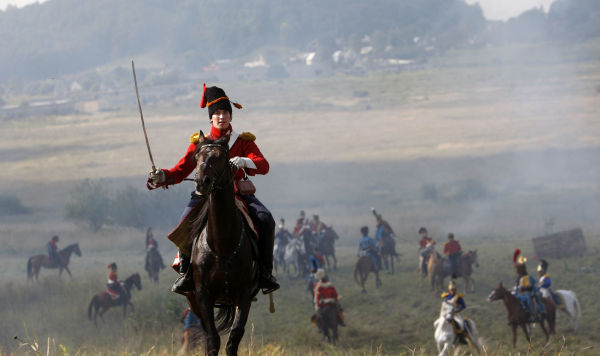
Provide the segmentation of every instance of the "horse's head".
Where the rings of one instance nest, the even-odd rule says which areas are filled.
[[[332,227],[328,227],[327,230],[327,235],[331,236],[335,240],[339,239],[339,235],[337,233]]]
[[[507,292],[507,291],[503,286],[502,282],[500,282],[498,286],[490,293],[487,299],[490,303],[496,300],[500,300],[504,298],[504,296]]]
[[[130,277],[132,281],[132,284],[138,289],[136,290],[140,290],[142,289],[141,278],[139,274],[140,273],[135,273]]]
[[[230,136],[227,135],[218,140],[208,140],[204,138],[204,134],[200,132],[200,141],[195,152],[195,156],[197,163],[197,172],[195,178],[196,192],[199,194],[208,194],[215,190],[224,188],[228,184],[232,184],[232,175],[231,166],[229,160],[229,149],[228,144]]]
[[[440,317],[446,320],[451,320],[454,316],[454,305],[450,302],[444,300],[442,303],[440,311]]]
[[[60,255],[64,255],[69,256],[73,253],[80,257],[82,256],[78,243],[74,243],[65,247],[65,248],[60,251],[59,252]]]
[[[74,247],[73,251],[77,256],[81,257],[82,255],[81,251],[77,242],[75,245],[74,243]]]
[[[468,253],[469,256],[471,260],[471,262],[475,267],[479,267],[478,259],[477,250],[470,250]]]

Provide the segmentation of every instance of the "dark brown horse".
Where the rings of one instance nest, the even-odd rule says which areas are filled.
[[[312,319],[312,320],[323,334],[325,338],[327,338],[328,342],[334,345],[336,344],[338,337],[338,328],[339,322],[337,306],[332,306],[328,305],[320,308],[315,314]]]
[[[388,273],[393,274],[395,273],[394,263],[394,259],[398,258],[398,255],[395,250],[395,246],[396,244],[394,239],[392,236],[388,236],[381,239],[379,243],[379,250],[382,262],[383,262],[383,266]]]
[[[207,355],[218,355],[220,344],[219,332],[231,329],[226,346],[226,355],[237,355],[239,344],[243,336],[253,297],[258,291],[258,267],[254,257],[252,244],[253,234],[245,224],[242,217],[235,204],[232,166],[229,161],[228,135],[218,141],[200,141],[195,155],[197,162],[197,171],[195,179],[196,191],[205,197],[206,217],[206,225],[200,218],[195,222],[192,236],[195,240],[191,256],[195,288],[195,292],[188,294],[187,298],[192,311],[199,317],[206,334],[205,348]],[[215,321],[214,307],[220,308]]]
[[[521,301],[515,296],[503,287],[501,282],[490,294],[487,301],[492,302],[496,300],[503,300],[508,313],[509,326],[511,327],[513,338],[513,347],[516,347],[516,331],[519,326],[523,329],[526,339],[530,342],[531,338],[528,320],[529,316],[527,312],[522,306]],[[556,307],[552,300],[548,298],[541,298],[543,304],[546,310],[546,313],[543,320],[538,322],[543,330],[547,343],[549,339],[549,333],[555,334],[555,329]],[[544,321],[548,324],[549,331],[547,331]]]
[[[150,280],[157,284],[159,280],[159,273],[161,269],[161,262],[162,260],[158,250],[156,248],[152,248],[147,251],[147,260],[146,271],[148,272],[148,276]]]
[[[364,284],[368,277],[369,273],[374,272],[376,279],[376,288],[379,288],[382,284],[382,283],[379,277],[378,270],[369,256],[362,256],[357,260],[354,271],[354,279],[357,284],[361,285],[362,289],[362,293],[366,293],[365,285]]]
[[[50,269],[54,269],[58,268],[59,272],[59,278],[61,278],[63,269],[67,271],[70,277],[73,278],[68,266],[71,254],[74,253],[78,256],[82,256],[78,243],[76,243],[67,246],[59,251],[58,252],[60,259],[60,266],[57,266],[56,264],[48,255],[44,254],[36,255],[29,258],[27,264],[27,272],[28,280],[32,280],[34,275],[37,283],[40,269],[43,267]]]
[[[331,268],[331,264],[329,260],[330,255],[333,259],[333,270],[337,270],[337,260],[335,254],[335,240],[339,239],[338,235],[333,228],[329,227],[325,230],[325,234],[321,240],[320,240],[318,245],[319,251],[326,259],[327,267]]]
[[[471,292],[475,292],[475,282],[472,276],[473,271],[473,266],[478,267],[478,259],[477,250],[471,250],[462,254],[460,259],[459,272],[458,277],[464,278],[465,282],[464,293],[468,291],[469,283],[471,286]],[[436,251],[432,251],[428,262],[429,278],[430,276],[432,290],[436,285],[439,290],[444,290],[444,279],[451,274],[450,270],[444,268],[444,259],[439,259]]]
[[[114,299],[105,291],[100,292],[92,298],[88,307],[88,318],[94,321],[94,325],[98,326],[96,321],[98,314],[104,323],[103,315],[109,308],[123,305],[123,317],[126,317],[127,307],[130,306],[132,311],[134,310],[133,304],[130,302],[132,287],[135,286],[138,290],[142,289],[140,273],[134,273],[124,280],[123,285],[125,291],[118,299]]]

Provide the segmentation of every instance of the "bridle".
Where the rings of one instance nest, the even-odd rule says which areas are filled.
[[[226,185],[231,185],[233,181],[234,176],[235,175],[231,174],[229,180],[221,184],[228,168],[233,170],[233,164],[229,161],[220,172],[217,172],[215,167],[208,163],[204,161],[198,164],[197,168],[202,166],[215,172],[215,177],[212,181],[208,189],[208,193],[211,193],[217,190],[223,190]],[[219,144],[213,143],[209,143],[201,146],[199,149],[197,154],[206,147],[214,148],[218,148],[224,151],[227,158],[229,155],[229,149]],[[194,181],[198,185],[199,174],[200,170],[198,168],[197,170]]]

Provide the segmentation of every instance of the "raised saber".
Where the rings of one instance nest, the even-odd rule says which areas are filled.
[[[132,62],[132,68],[135,87],[138,105],[139,110],[141,119],[142,126],[146,144],[150,160],[152,164],[152,172],[156,171],[156,167],[153,158],[146,129],[142,110],[140,98],[137,81],[135,68],[133,59]]]

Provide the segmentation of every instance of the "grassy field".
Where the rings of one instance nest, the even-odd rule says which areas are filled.
[[[245,109],[233,113],[235,130],[249,130],[257,135],[259,147],[272,164],[270,174],[255,179],[259,196],[277,217],[286,217],[289,226],[300,209],[319,214],[340,233],[341,268],[330,276],[342,295],[349,326],[342,330],[340,347],[334,349],[325,344],[309,321],[311,306],[302,281],[283,280],[283,289],[276,294],[277,313],[269,316],[265,297],[254,304],[242,354],[425,355],[434,354],[432,323],[439,311],[439,294],[419,289],[416,273],[416,230],[426,225],[435,238],[452,231],[467,249],[479,248],[481,268],[476,271],[477,294],[467,296],[468,313],[475,320],[487,346],[487,355],[528,354],[528,348],[521,334],[516,351],[509,347],[509,334],[503,305],[486,303],[485,298],[497,281],[512,284],[512,251],[518,246],[531,256],[531,237],[542,235],[544,219],[555,218],[555,231],[581,225],[590,246],[585,258],[550,262],[554,286],[577,291],[585,311],[578,333],[566,332],[566,319],[558,321],[558,336],[547,349],[542,347],[541,332],[535,329],[532,354],[598,355],[598,282],[600,237],[600,120],[600,46],[595,43],[569,48],[540,49],[531,47],[470,51],[454,51],[414,71],[357,75],[338,74],[329,78],[257,82],[208,83],[223,86],[234,100],[241,102]],[[167,291],[175,273],[165,270],[157,287],[144,280],[144,289],[132,297],[137,311],[123,322],[117,309],[107,313],[106,324],[96,330],[86,317],[87,304],[94,293],[104,289],[106,263],[116,260],[122,277],[143,269],[143,231],[107,225],[95,233],[64,219],[64,207],[75,184],[86,178],[99,180],[113,193],[129,185],[143,190],[149,165],[133,91],[126,89],[132,105],[105,112],[0,120],[0,159],[3,181],[0,194],[16,195],[32,214],[0,216],[0,355],[34,353],[29,346],[18,347],[13,335],[27,341],[38,340],[44,349],[49,339],[56,353],[73,355],[128,354],[168,355],[176,352],[182,327],[177,321],[185,301]],[[183,154],[194,131],[209,129],[206,113],[198,108],[199,91],[169,101],[143,106],[156,165],[170,168]],[[359,226],[372,223],[371,206],[376,207],[395,228],[403,255],[397,275],[383,275],[383,287],[363,296],[351,278]],[[43,271],[40,285],[24,283],[26,257],[43,252],[43,245],[53,233],[61,236],[61,247],[78,241],[84,257],[72,259],[73,281],[58,282],[53,272]],[[191,185],[151,193],[181,196],[182,208]],[[163,238],[160,242],[166,261],[173,255],[174,247]],[[168,228],[155,227],[155,237],[166,236]]]
[[[282,290],[275,294],[276,314],[269,314],[267,298],[261,297],[253,306],[241,354],[344,354],[367,355],[385,354],[394,355],[430,355],[435,353],[432,324],[439,312],[439,293],[430,291],[428,286],[419,287],[419,278],[416,272],[416,246],[400,244],[399,249],[403,254],[395,275],[382,274],[383,286],[375,290],[373,277],[367,281],[369,294],[361,294],[360,289],[353,281],[354,248],[339,248],[340,268],[329,273],[341,296],[348,326],[342,329],[338,347],[333,348],[326,344],[309,320],[312,310],[312,305],[303,280],[293,280],[281,275]],[[185,303],[183,298],[168,291],[175,272],[164,270],[159,285],[152,285],[144,275],[142,292],[134,291],[132,300],[137,311],[123,321],[120,309],[111,309],[97,329],[87,319],[87,306],[94,293],[104,289],[105,278],[103,264],[110,257],[83,250],[85,259],[74,259],[71,265],[75,279],[58,282],[54,271],[43,271],[40,284],[26,284],[22,275],[4,284],[0,292],[1,312],[0,347],[6,355],[32,353],[29,347],[19,345],[12,337],[16,335],[22,340],[38,340],[44,352],[48,339],[58,354],[100,355],[109,354],[153,355],[174,354],[179,346],[182,325],[178,321]],[[600,328],[597,324],[599,305],[596,285],[598,281],[600,236],[588,237],[589,254],[584,257],[550,261],[554,288],[575,290],[582,304],[583,314],[578,332],[567,331],[567,319],[562,314],[557,321],[557,335],[548,347],[544,347],[543,336],[539,328],[533,331],[532,354],[596,355],[600,346],[597,338]],[[528,345],[521,333],[515,350],[510,345],[510,332],[506,322],[506,313],[502,302],[488,303],[485,298],[499,281],[511,286],[513,278],[511,255],[515,246],[520,246],[528,257],[532,255],[531,247],[518,242],[494,243],[479,243],[463,242],[465,249],[477,249],[480,257],[480,267],[475,271],[476,293],[465,295],[468,308],[466,314],[476,322],[488,355],[528,354]],[[143,255],[124,249],[121,256],[112,256],[121,266],[120,274],[123,278],[134,272],[142,272]],[[527,266],[534,272],[537,261],[531,260]],[[584,266],[591,273],[581,272]],[[464,287],[461,279],[459,288]]]

